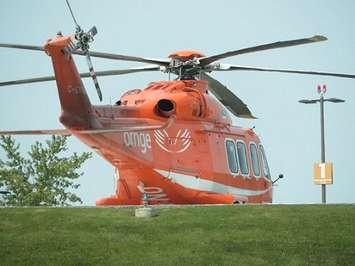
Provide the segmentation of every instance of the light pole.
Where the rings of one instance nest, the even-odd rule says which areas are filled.
[[[325,94],[327,89],[326,85],[320,86],[322,85],[318,85],[317,88],[318,94],[320,95],[319,99],[313,99],[311,100],[307,99],[303,99],[299,101],[300,103],[309,104],[320,103],[320,110],[321,142],[321,163],[324,164],[325,162],[325,148],[324,127],[324,102],[341,103],[345,102],[346,101],[341,99],[335,98],[324,98],[324,94]],[[326,184],[321,184],[321,188],[322,202],[324,205],[326,202]]]

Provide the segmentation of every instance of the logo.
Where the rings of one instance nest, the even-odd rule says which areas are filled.
[[[189,130],[187,129],[180,129],[174,137],[169,136],[168,132],[164,129],[165,130],[155,130],[154,133],[154,138],[156,143],[158,144],[160,148],[167,152],[172,153],[181,153],[188,149],[191,144],[192,140],[191,139],[191,134]]]
[[[148,194],[150,200],[154,201],[167,203],[170,200],[167,195],[163,190],[162,188],[158,187],[145,187],[144,183],[140,181],[139,182],[137,186],[138,190],[143,194],[144,193]]]
[[[150,135],[146,133],[136,132],[124,132],[123,137],[125,146],[129,147],[133,147],[140,148],[140,151],[145,154],[149,148],[150,150],[151,148],[151,140]]]

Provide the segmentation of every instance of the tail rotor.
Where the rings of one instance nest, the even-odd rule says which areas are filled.
[[[91,60],[89,48],[90,48],[90,43],[94,41],[94,37],[97,33],[98,32],[96,26],[94,26],[87,32],[84,31],[77,22],[70,5],[68,0],[66,0],[66,2],[74,22],[76,27],[75,34],[75,42],[73,46],[74,51],[79,49],[85,54],[87,63],[89,70],[90,75],[93,80],[100,101],[102,101],[102,94],[93,65]]]

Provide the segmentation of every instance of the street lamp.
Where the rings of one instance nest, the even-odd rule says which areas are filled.
[[[341,103],[345,102],[346,101],[341,99],[335,98],[324,98],[324,94],[325,94],[327,89],[326,85],[320,86],[322,85],[318,85],[317,88],[318,94],[320,95],[319,99],[313,99],[311,100],[307,99],[303,99],[298,102],[305,104],[309,104],[320,103],[320,113],[321,133],[321,163],[324,164],[325,162],[325,148],[324,127],[324,102]],[[326,184],[321,184],[322,199],[322,203],[326,204]]]

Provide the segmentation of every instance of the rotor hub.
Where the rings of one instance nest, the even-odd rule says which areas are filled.
[[[167,71],[175,74],[179,76],[179,79],[183,80],[194,79],[201,69],[199,65],[199,61],[198,59],[205,56],[205,55],[200,52],[191,50],[184,50],[182,51],[178,51],[174,53],[169,55],[169,58],[171,58],[171,61],[168,67],[167,66]]]
[[[184,50],[175,52],[174,53],[169,55],[169,58],[173,59],[177,59],[184,62],[185,61],[190,60],[196,58],[205,57],[205,55],[198,51],[190,50]]]

